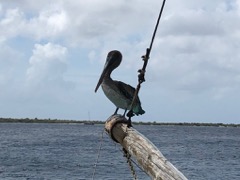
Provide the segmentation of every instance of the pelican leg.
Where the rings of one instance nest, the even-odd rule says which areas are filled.
[[[133,111],[131,110],[127,113],[128,121],[127,127],[128,125],[128,127],[132,127],[131,118],[132,117],[134,116]]]
[[[125,118],[125,115],[127,111],[127,110],[126,108],[123,115]]]
[[[118,107],[117,107],[114,113],[114,115],[116,115],[119,109]]]

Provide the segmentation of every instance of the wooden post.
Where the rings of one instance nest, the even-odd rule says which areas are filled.
[[[187,180],[187,178],[167,160],[151,141],[150,141],[144,136],[135,129],[131,127],[129,129],[127,126],[127,119],[120,115],[113,115],[108,118],[105,124],[105,129],[112,139],[118,143],[120,143],[123,148],[133,157],[137,160],[137,162],[142,168],[152,179],[163,180]]]

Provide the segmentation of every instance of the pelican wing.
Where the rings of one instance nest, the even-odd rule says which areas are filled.
[[[134,88],[131,86],[120,81],[115,81],[118,88],[122,95],[124,95],[126,98],[127,99],[131,102],[133,98],[135,92],[135,88]],[[133,112],[137,115],[141,114],[140,115],[145,113],[146,112],[142,109],[140,100],[138,96],[137,97],[134,104],[133,111]]]
[[[136,89],[131,86],[120,81],[115,81],[118,83],[116,83],[119,89],[125,97],[131,101],[132,101],[135,91],[135,90]],[[138,103],[139,99],[137,96],[137,101]]]

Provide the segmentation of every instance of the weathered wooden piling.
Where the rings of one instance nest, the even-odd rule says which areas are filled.
[[[142,167],[142,168],[152,179],[161,180],[187,180],[187,178],[176,168],[167,160],[151,141],[150,141],[144,136],[132,127],[127,127],[127,119],[120,115],[111,115],[105,124],[105,129],[112,139],[118,143],[133,157],[137,160],[138,165]]]

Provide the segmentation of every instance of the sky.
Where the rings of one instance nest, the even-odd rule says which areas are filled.
[[[122,64],[112,73],[112,78],[119,80],[136,87],[138,71],[144,65],[141,57],[149,46],[162,1],[154,0],[145,1],[137,0],[93,0],[85,1],[67,0],[43,0],[39,1],[25,0],[14,0],[8,1],[0,0],[0,117],[11,118],[24,118],[84,120],[105,120],[115,111],[115,107],[105,96],[101,88],[95,94],[94,90],[104,65],[108,51],[119,50],[123,56]],[[240,7],[240,0],[220,0],[216,1],[202,0],[170,0],[166,2],[146,71],[146,82],[143,83],[139,94],[145,114],[137,117],[133,117],[133,121],[226,123],[240,123]],[[124,113],[121,109],[118,113]]]

